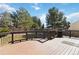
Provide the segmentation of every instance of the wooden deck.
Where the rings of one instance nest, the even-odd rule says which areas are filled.
[[[0,54],[3,55],[7,54],[14,55],[12,54],[18,55],[16,54],[21,55],[79,55],[79,38],[70,38],[72,39],[68,38],[56,38],[51,40],[50,40],[44,43],[41,43],[37,41],[28,41],[14,44],[9,44],[2,47],[0,47]]]

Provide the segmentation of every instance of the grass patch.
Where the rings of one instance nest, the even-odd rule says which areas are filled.
[[[11,34],[8,34],[7,36],[0,38],[0,46],[2,46],[8,44],[10,43],[8,42],[10,42],[12,38],[11,39]],[[26,34],[14,34],[14,40],[17,40],[26,39],[22,36]]]

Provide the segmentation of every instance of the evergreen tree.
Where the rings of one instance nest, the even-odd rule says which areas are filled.
[[[26,9],[22,8],[18,9],[20,10],[17,10],[18,19],[19,27],[23,28],[24,30],[29,29],[30,29],[33,23],[32,19],[30,15]]]
[[[47,26],[52,26],[50,27],[54,29],[58,28],[62,28],[65,29],[63,28],[68,29],[70,24],[68,23],[70,22],[66,21],[66,17],[64,16],[63,12],[60,12],[57,8],[53,7],[54,8],[50,8],[48,11],[48,14],[46,16]]]
[[[40,30],[41,26],[41,21],[38,17],[34,16],[33,18],[32,16],[33,21],[34,25],[33,23],[34,28],[39,28]]]

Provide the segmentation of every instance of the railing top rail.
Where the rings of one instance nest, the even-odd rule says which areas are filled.
[[[15,33],[13,34],[21,33],[25,33],[29,32],[28,33],[38,32],[42,32],[46,31],[44,32],[51,31],[56,31],[54,30],[28,30],[26,31],[20,31],[16,32],[18,31],[8,32],[3,32],[3,34],[6,33],[6,34],[10,34]],[[2,34],[1,32],[0,34]]]
[[[79,32],[79,30],[67,30],[70,31],[75,32]]]
[[[45,32],[51,31],[54,32],[52,31],[56,32],[58,30],[29,30],[25,31],[21,31],[15,32],[17,31],[10,32],[6,32],[0,33],[1,34],[13,34],[11,33],[16,34],[22,33],[26,33],[29,32],[27,33],[39,32],[37,33],[42,32],[46,31]],[[64,30],[66,31],[77,32],[79,32],[79,30]]]

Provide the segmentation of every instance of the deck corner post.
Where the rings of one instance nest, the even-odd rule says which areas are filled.
[[[11,43],[14,44],[14,35],[15,34],[11,33],[12,35],[12,39]]]

